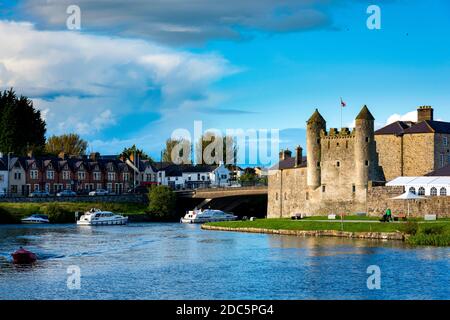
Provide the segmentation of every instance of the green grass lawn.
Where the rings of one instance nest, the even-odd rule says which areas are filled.
[[[92,208],[97,208],[102,210],[106,210],[127,215],[132,214],[144,214],[147,207],[145,204],[126,203],[98,203],[76,202],[48,202],[46,203],[0,203],[0,223],[11,223],[18,222],[23,218],[33,214],[48,214],[49,210],[53,209],[57,206],[58,211],[65,212],[67,216],[74,217],[74,212],[84,212]]]
[[[210,223],[207,225],[232,228],[256,228],[278,230],[308,230],[312,231],[323,230],[332,230],[354,232],[400,232],[410,235],[408,239],[408,243],[416,245],[450,246],[450,222],[447,220],[432,222],[420,223],[413,221],[406,223],[348,222],[343,223],[335,222],[328,222],[314,221],[314,219],[299,220],[281,219],[263,219],[252,221],[239,221]]]

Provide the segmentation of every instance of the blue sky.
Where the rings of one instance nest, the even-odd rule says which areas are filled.
[[[340,126],[339,100],[342,95],[348,106],[344,111],[344,125],[349,127],[363,104],[367,104],[376,118],[377,127],[395,119],[413,119],[416,106],[434,105],[437,119],[450,119],[450,46],[447,41],[450,37],[450,4],[444,0],[421,1],[392,0],[388,1],[334,0],[257,0],[224,2],[201,0],[194,3],[180,0],[164,1],[113,1],[76,1],[82,12],[82,31],[67,31],[65,8],[74,1],[44,1],[38,0],[0,1],[0,85],[2,89],[13,86],[19,92],[31,97],[46,117],[49,133],[77,132],[90,142],[91,150],[103,153],[118,153],[125,146],[136,143],[157,159],[166,138],[177,128],[193,129],[193,120],[202,120],[204,128],[264,128],[281,130],[282,147],[304,144],[304,135],[302,130],[309,115],[318,107],[331,128]],[[368,30],[366,8],[373,3],[381,7],[381,30]]]

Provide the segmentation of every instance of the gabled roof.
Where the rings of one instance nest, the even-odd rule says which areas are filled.
[[[410,127],[415,124],[413,122],[397,121],[395,122],[390,124],[376,131],[375,130],[375,135],[392,135],[390,134],[397,135],[402,135],[406,129],[410,128]]]
[[[300,166],[296,167],[295,164],[295,157],[289,157],[283,160],[282,160],[268,170],[281,170],[299,168],[303,168],[307,167],[307,157],[302,157],[302,162]]]
[[[424,133],[433,133],[450,134],[450,123],[446,122],[436,121],[431,121],[427,120],[419,123],[406,130],[405,129],[405,134]]]
[[[7,171],[7,160],[0,158],[0,171]]]

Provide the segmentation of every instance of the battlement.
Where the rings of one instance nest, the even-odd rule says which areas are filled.
[[[331,128],[328,132],[324,130],[322,130],[321,134],[321,138],[323,139],[327,139],[346,138],[354,138],[355,136],[355,132],[354,128],[352,131],[348,128],[343,128],[340,130],[337,128]]]

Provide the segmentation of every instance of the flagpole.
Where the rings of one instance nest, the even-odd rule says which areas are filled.
[[[341,99],[340,107],[341,115],[341,130],[343,127],[343,111],[342,96]]]

